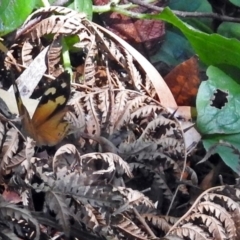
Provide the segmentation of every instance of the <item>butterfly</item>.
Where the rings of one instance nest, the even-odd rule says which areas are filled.
[[[51,146],[55,145],[61,141],[66,135],[68,131],[69,127],[68,122],[63,119],[68,109],[66,105],[70,95],[70,74],[65,71],[61,74],[54,80],[51,83],[44,93],[31,119],[27,110],[22,101],[19,90],[15,82],[13,83],[13,87],[18,109],[22,124],[24,134],[34,139],[38,146],[46,145]]]

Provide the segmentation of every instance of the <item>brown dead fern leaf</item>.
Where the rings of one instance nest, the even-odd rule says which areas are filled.
[[[18,173],[11,181],[25,190],[29,188],[34,192],[43,193],[45,197],[43,209],[44,213],[54,213],[57,222],[68,237],[72,232],[71,223],[79,224],[79,229],[83,230],[87,228],[94,236],[102,236],[109,239],[147,239],[154,236],[143,221],[154,222],[153,227],[165,232],[170,228],[165,221],[165,225],[155,218],[146,217],[146,214],[157,213],[155,205],[141,190],[145,190],[143,185],[140,191],[131,189],[131,181],[139,181],[142,176],[147,186],[163,194],[163,200],[162,205],[170,202],[177,187],[185,166],[186,154],[184,135],[180,123],[164,105],[168,102],[170,106],[177,107],[170,93],[155,70],[147,69],[149,65],[139,61],[138,56],[120,40],[99,26],[87,20],[84,15],[63,7],[50,7],[40,9],[29,16],[17,35],[16,41],[18,45],[12,46],[11,50],[15,56],[20,56],[17,60],[18,64],[23,63],[27,66],[33,61],[35,55],[42,51],[47,44],[49,48],[46,63],[47,69],[46,73],[55,76],[64,65],[60,56],[61,48],[59,44],[64,36],[74,36],[80,40],[71,46],[75,51],[69,50],[71,60],[77,60],[73,68],[75,94],[69,103],[71,110],[66,117],[72,125],[72,130],[74,137],[69,140],[72,144],[63,145],[58,149],[53,157],[47,155],[48,159],[33,157],[34,148],[19,148],[19,144],[8,142],[6,146],[14,146],[5,150],[5,160],[12,170]],[[9,161],[16,153],[16,149],[22,157],[18,164],[16,160]],[[36,177],[39,181],[31,182],[32,176]],[[7,66],[11,61],[7,56],[6,61]],[[153,200],[160,202],[161,196]],[[74,58],[76,51],[78,55]]]
[[[227,239],[232,240],[239,239],[239,218],[240,220],[239,193],[240,193],[239,186],[222,186],[216,187],[209,189],[200,195],[186,214],[180,218],[168,232],[167,236],[176,235],[185,239],[214,239],[218,240],[223,239]]]
[[[114,64],[109,65],[110,73],[114,78],[118,79],[122,86],[127,89],[131,89],[145,94],[161,101],[161,99],[168,98],[168,106],[177,106],[169,90],[162,79],[157,80],[160,76],[155,69],[150,66],[153,69],[145,68],[146,62],[142,63],[138,61],[139,56],[133,56],[133,54],[138,54],[131,48],[127,49],[127,45],[121,41],[118,37],[114,37],[108,32],[96,24],[89,21],[84,14],[80,14],[67,8],[54,6],[55,7],[42,8],[30,15],[16,35],[19,44],[17,47],[13,47],[12,51],[20,53],[21,42],[24,46],[23,57],[30,54],[33,48],[31,49],[30,45],[34,44],[35,55],[45,45],[41,42],[46,36],[53,35],[55,38],[60,35],[69,36],[77,36],[81,42],[74,45],[75,51],[77,50],[85,52],[85,57],[83,53],[84,65],[83,72],[78,82],[83,83],[91,88],[97,87],[94,80],[97,68],[105,66],[104,61],[106,59],[113,62]],[[49,58],[52,59],[56,59],[56,63],[60,62],[58,53]],[[19,59],[19,62],[30,62],[30,60],[25,60]],[[52,72],[50,65],[48,72]],[[153,74],[154,72],[156,76],[148,76]],[[57,52],[54,50],[50,50],[50,52]],[[159,92],[162,86],[162,93]],[[56,46],[52,46],[49,48],[53,48]],[[31,57],[26,58],[31,60]],[[113,87],[120,87],[119,85]],[[100,87],[106,86],[105,84]]]

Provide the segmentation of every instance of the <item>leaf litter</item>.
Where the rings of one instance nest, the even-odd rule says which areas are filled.
[[[61,42],[63,36],[77,37],[78,42],[68,48],[70,58],[75,61],[72,78],[72,97],[68,103],[69,111],[66,116],[71,126],[69,134],[60,144],[50,148],[43,146],[42,150],[47,151],[47,158],[41,158],[41,149],[34,148],[34,142],[24,138],[14,123],[1,116],[1,178],[5,191],[5,199],[0,200],[1,210],[8,204],[8,211],[2,212],[4,217],[10,217],[12,224],[18,226],[17,236],[29,239],[39,239],[40,223],[46,226],[46,219],[50,216],[48,224],[53,227],[57,225],[63,229],[66,237],[71,236],[78,238],[83,234],[100,239],[149,239],[154,236],[166,238],[175,235],[182,239],[189,235],[194,240],[201,235],[201,239],[207,239],[210,234],[223,238],[233,239],[239,234],[236,230],[239,216],[236,212],[240,209],[236,204],[239,199],[239,186],[226,186],[209,189],[197,198],[191,208],[184,207],[186,214],[175,220],[166,214],[176,215],[176,209],[192,197],[189,186],[197,187],[198,182],[197,175],[187,160],[196,150],[194,146],[190,151],[188,147],[200,140],[198,134],[186,145],[189,129],[193,129],[192,123],[178,112],[175,100],[189,104],[196,91],[198,80],[194,81],[194,90],[186,100],[173,96],[160,75],[138,52],[115,35],[96,24],[87,20],[85,16],[63,7],[41,8],[28,17],[15,41],[19,44],[11,46],[9,51],[13,51],[17,57],[15,64],[11,64],[7,56],[5,62],[8,68],[24,81],[38,84],[39,79],[34,75],[30,78],[25,79],[23,74],[30,75],[28,71],[34,72],[34,56],[41,54],[48,49],[47,59],[45,63],[46,70],[38,74],[43,78],[37,88],[50,82],[63,71],[63,61],[60,54],[62,50],[61,44],[53,44],[56,39]],[[21,210],[7,201],[17,193],[17,203],[20,196],[27,209]],[[204,232],[196,224],[196,219],[209,228],[209,222],[216,223],[217,231],[212,228]],[[30,204],[36,204],[34,198],[44,195],[41,210],[34,210]],[[26,65],[26,70],[18,71],[16,64],[20,67],[23,61]],[[28,24],[41,15],[42,19],[32,25]],[[197,72],[195,57],[188,62],[194,62],[193,71]],[[6,195],[10,187],[14,190],[11,194]],[[28,233],[24,232],[23,224],[28,227]],[[211,206],[225,211],[213,211]],[[225,193],[231,192],[232,199]],[[233,221],[230,214],[235,214]],[[31,87],[31,93],[36,85]],[[48,40],[47,47],[44,41]],[[174,70],[171,74],[176,74]]]

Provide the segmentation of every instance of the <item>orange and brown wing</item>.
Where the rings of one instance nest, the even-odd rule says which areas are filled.
[[[38,145],[46,145],[51,146],[55,145],[61,141],[66,135],[68,131],[69,127],[69,123],[68,122],[63,120],[63,118],[67,112],[67,108],[66,108],[57,113],[49,119],[40,125],[36,128],[36,134],[37,138],[36,140]]]
[[[61,141],[66,134],[70,125],[65,121],[63,119],[67,111],[66,104],[69,98],[70,94],[70,76],[67,72],[63,72],[57,79],[53,81],[48,89],[44,93],[38,105],[32,118],[32,126],[34,127],[36,134],[36,140],[38,145],[54,145]]]
[[[62,111],[65,107],[70,95],[70,74],[66,72],[63,72],[63,73],[59,75],[56,79],[57,80],[52,81],[49,87],[44,93],[36,109],[32,118],[32,123],[35,128],[37,128],[42,125],[46,123],[49,120],[56,114]]]
[[[69,98],[70,94],[70,76],[67,72],[62,73],[56,80],[51,83],[50,87],[46,90],[37,107],[31,120],[27,110],[23,103],[17,86],[15,82],[13,82],[13,87],[16,99],[20,117],[21,117],[24,133],[34,139],[37,143],[37,145],[54,145],[61,141],[66,134],[68,130],[69,126],[67,122],[63,120],[63,118],[67,111],[66,104]]]

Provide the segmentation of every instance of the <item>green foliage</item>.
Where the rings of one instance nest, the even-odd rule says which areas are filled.
[[[176,27],[179,28],[189,41],[201,60],[207,65],[211,65],[218,66],[223,69],[228,65],[232,66],[239,67],[240,57],[240,42],[235,39],[230,39],[223,37],[218,34],[207,34],[196,29],[180,20],[178,17],[173,14],[169,8],[167,8],[161,13],[153,16],[145,14],[147,15],[145,16],[153,19],[157,19],[166,21],[172,24]]]
[[[230,2],[239,7],[240,7],[240,3],[239,0],[229,0]]]
[[[42,0],[35,0],[35,8],[37,8],[37,9],[41,7],[44,7],[44,4]],[[56,3],[56,0],[48,0],[48,2],[51,6],[55,1]]]
[[[207,134],[203,139],[204,147],[208,150],[215,144],[224,141],[231,144],[236,149],[233,149],[231,147],[219,145],[215,150],[221,157],[228,166],[238,173],[240,173],[240,169],[239,152],[234,150],[240,148],[240,113],[238,109],[240,108],[240,85],[225,73],[216,67],[210,66],[207,71],[208,81],[202,82],[200,86],[197,98],[197,109],[198,113],[197,124],[198,128],[202,134]],[[224,95],[217,95],[217,93],[221,93]],[[219,107],[216,107],[217,103]]]
[[[237,173],[240,174],[240,163],[239,159],[240,157],[238,149],[240,149],[240,133],[236,134],[221,134],[209,135],[204,137],[203,142],[205,149],[208,150],[213,146],[218,143],[223,142],[223,141],[232,145],[232,147],[219,144],[214,151],[215,152],[219,154],[225,163],[227,165],[231,168]]]
[[[175,66],[186,60],[191,57],[194,53],[193,48],[192,50],[191,46],[186,38],[177,32],[175,32],[171,30],[166,30],[165,40],[158,52],[155,55],[151,56],[151,62],[156,62],[161,61],[166,63],[171,66]]]
[[[218,29],[218,33],[223,36],[233,38],[238,38],[236,39],[240,40],[240,32],[239,23],[232,23],[228,22],[223,22],[219,27]]]
[[[176,0],[170,0],[168,7],[172,10],[182,11],[189,12],[212,12],[212,9],[208,1],[206,0],[199,0],[195,1],[187,0],[180,0],[182,1]],[[208,33],[210,29],[209,29],[211,21],[210,19],[203,19],[202,17],[200,21],[199,18],[186,18],[185,21],[190,24],[190,25],[203,31],[206,32],[206,28]]]
[[[185,11],[196,11],[200,6],[203,1],[204,0],[194,0],[196,1],[188,0],[180,0],[182,1],[176,0],[170,0],[169,3],[168,7],[174,10]]]
[[[182,31],[183,33],[189,41],[201,60],[207,65],[213,65],[208,68],[207,73],[209,79],[201,84],[197,97],[197,110],[198,114],[197,119],[197,125],[199,130],[203,135],[203,141],[204,147],[208,150],[216,144],[222,141],[229,143],[225,146],[221,144],[217,146],[215,150],[221,157],[229,167],[230,167],[240,175],[240,170],[239,151],[236,149],[240,149],[240,116],[239,112],[240,104],[240,88],[239,81],[237,77],[239,73],[240,51],[240,42],[236,39],[232,39],[224,37],[218,34],[208,34],[200,31],[185,23],[173,14],[170,9],[167,8],[161,13],[155,16],[154,19],[161,19],[170,23]]]
[[[166,28],[166,33],[163,44],[159,50],[155,55],[151,57],[151,61],[154,62],[161,61],[166,63],[171,66],[175,66],[188,59],[195,54],[188,39],[177,29],[173,27],[172,28],[169,23]],[[169,8],[174,10],[178,10],[191,12],[192,11],[197,11],[210,12],[211,8],[207,0],[196,1],[192,1],[184,0],[182,1],[170,0],[169,4]],[[208,33],[212,33],[210,26],[210,20],[204,21],[199,21],[199,19],[187,18],[185,22],[201,30]],[[149,14],[148,17],[149,19]]]
[[[197,105],[198,117],[197,121],[198,129],[204,134],[212,134],[216,133],[223,134],[231,134],[240,132],[240,112],[237,110],[240,109],[240,85],[237,83],[230,77],[222,71],[216,67],[210,66],[207,71],[208,81],[202,82],[198,92],[197,101]],[[215,107],[214,101],[216,101],[219,106]]]
[[[14,30],[22,24],[23,22],[32,11],[35,5],[35,0],[20,0],[22,1],[16,0],[11,0],[13,1],[5,0],[1,0],[0,9],[0,36],[2,36]]]
[[[1,0],[0,9],[0,36],[6,35],[8,33],[15,30],[16,29],[23,23],[28,16],[34,9],[34,8],[38,8],[43,7],[43,5],[42,1],[38,0],[20,0],[22,1],[16,0],[11,1],[7,0]],[[92,19],[92,1],[90,0],[74,0],[74,1],[70,3],[67,7],[68,7],[79,12],[83,12],[87,14],[88,19]],[[51,4],[56,1],[53,0],[49,0],[49,4]]]
[[[92,18],[92,0],[74,0],[72,3],[67,6],[68,7],[79,12],[83,12],[86,13],[88,19],[91,20]]]

